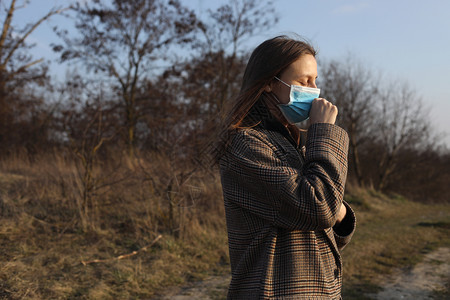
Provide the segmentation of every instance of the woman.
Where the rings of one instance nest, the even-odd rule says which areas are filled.
[[[232,277],[228,293],[228,299],[337,299],[341,298],[342,266],[340,252],[350,240],[355,228],[355,216],[353,211],[343,199],[347,170],[348,137],[345,131],[334,124],[338,109],[324,98],[318,98],[316,53],[311,45],[282,35],[264,42],[255,49],[251,56],[246,68],[240,93],[229,112],[225,121],[219,158],[226,213]],[[306,136],[293,124],[309,117],[309,125]]]

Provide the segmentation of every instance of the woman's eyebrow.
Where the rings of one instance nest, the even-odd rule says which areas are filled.
[[[318,77],[318,75],[314,74],[310,74],[304,73],[306,74],[302,74],[296,77],[297,79],[301,79],[306,77],[310,78],[308,77],[313,77],[317,79]]]

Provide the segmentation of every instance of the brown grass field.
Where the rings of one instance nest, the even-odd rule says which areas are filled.
[[[175,165],[166,157],[149,155],[131,162],[119,158],[108,163],[96,162],[91,167],[66,155],[49,153],[31,161],[19,156],[0,160],[0,299],[150,299],[172,287],[201,280],[211,275],[224,275],[229,273],[228,250],[224,214],[219,177],[211,172]],[[397,195],[386,195],[370,190],[349,187],[346,197],[357,213],[358,227],[352,242],[344,251],[344,299],[370,299],[365,295],[378,291],[383,278],[397,268],[405,268],[420,262],[425,254],[439,247],[450,247],[450,203],[432,204],[412,202]],[[217,299],[223,299],[225,293],[212,295]],[[448,291],[436,291],[437,295],[448,295]]]

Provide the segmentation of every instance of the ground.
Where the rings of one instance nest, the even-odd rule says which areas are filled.
[[[225,299],[228,285],[231,277],[228,275],[223,276],[213,276],[199,282],[193,283],[189,285],[182,287],[175,288],[165,292],[164,294],[156,298],[162,300],[186,300],[197,299],[212,300]]]
[[[449,296],[448,291],[450,280],[450,248],[443,247],[425,255],[424,260],[413,267],[405,270],[398,270],[390,276],[386,278],[382,291],[374,295],[370,295],[375,299],[380,300],[415,299],[443,299]]]
[[[450,279],[450,248],[442,247],[425,255],[424,260],[413,267],[398,269],[384,279],[381,291],[375,294],[368,294],[367,297],[378,300],[419,299],[444,299],[448,296],[448,291]],[[187,286],[175,288],[165,292],[165,294],[159,297],[160,300],[178,300],[199,299],[210,300],[226,298],[226,290],[231,276],[212,276],[203,281],[194,283]]]

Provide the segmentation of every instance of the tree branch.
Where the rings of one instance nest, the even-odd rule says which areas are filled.
[[[8,80],[12,79],[14,76],[24,71],[28,68],[43,61],[43,59],[42,58],[35,61],[29,63],[23,66],[22,66],[15,71],[10,73],[8,77]]]
[[[162,235],[158,235],[150,244],[140,249],[127,254],[120,255],[116,257],[108,259],[98,259],[87,261],[81,261],[81,263],[85,266],[89,265],[87,264],[97,263],[101,263],[115,261],[130,257],[138,254],[141,252],[148,250],[148,248],[152,247],[156,242],[162,238]]]
[[[13,0],[10,5],[10,7],[8,11],[7,17],[5,20],[2,31],[2,34],[0,38],[0,50],[3,49],[7,34],[8,34],[15,8],[15,0]]]
[[[2,63],[3,66],[5,66],[14,54],[17,49],[23,44],[25,40],[40,24],[48,19],[52,16],[56,14],[58,14],[70,8],[62,8],[64,9],[54,10],[50,11],[47,15],[38,20],[22,37],[18,40],[5,59]],[[2,38],[4,33],[3,31],[2,36]],[[11,21],[10,19],[9,22]]]

